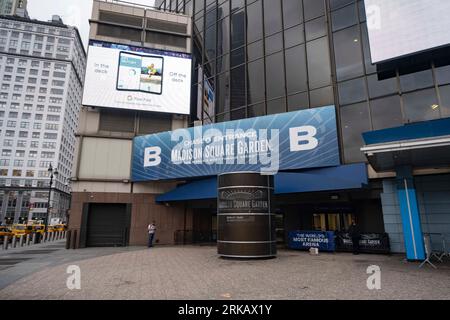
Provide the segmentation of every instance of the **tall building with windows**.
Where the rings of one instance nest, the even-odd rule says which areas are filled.
[[[7,15],[18,16],[26,18],[28,18],[27,5],[27,0],[0,0],[0,15]]]
[[[448,149],[428,149],[430,160],[418,151],[378,146],[382,141],[399,143],[425,139],[419,135],[411,138],[403,132],[448,124],[450,105],[450,90],[449,43],[440,43],[440,48],[426,48],[425,52],[409,47],[407,57],[390,57],[389,61],[373,61],[371,55],[377,50],[389,53],[388,47],[378,48],[369,41],[368,23],[380,28],[385,28],[386,4],[390,1],[320,0],[195,0],[193,12],[194,87],[192,91],[195,96],[207,82],[215,91],[215,123],[314,108],[329,105],[336,105],[341,163],[345,165],[367,163],[368,185],[358,190],[336,190],[328,193],[320,191],[280,196],[279,209],[284,221],[280,227],[286,231],[298,229],[345,230],[347,214],[357,219],[365,232],[385,232],[389,235],[392,251],[402,252],[416,245],[415,257],[423,255],[422,233],[442,234],[448,238],[450,216],[444,213],[450,204],[446,198],[450,188]],[[447,1],[435,2],[436,7],[429,10],[431,3],[421,0],[404,2],[398,16],[403,12],[411,14],[419,7],[436,15],[441,10],[449,10]],[[401,35],[394,47],[402,45],[414,28],[401,28],[408,22],[399,17],[390,31]],[[409,182],[407,188],[417,191],[417,198],[410,195],[413,204],[403,202],[403,198],[397,196],[406,188],[399,186],[405,181]],[[190,122],[210,123],[211,118],[199,112]],[[408,219],[408,208],[419,207],[413,222]],[[443,244],[440,235],[433,235],[433,245],[437,249]],[[423,34],[419,36],[428,41],[434,37],[432,33]],[[409,225],[414,225],[415,239],[408,239],[411,233]],[[198,109],[205,109],[205,99],[199,99]],[[374,136],[383,136],[386,140],[369,139]],[[402,171],[404,166],[408,167],[406,177]],[[366,15],[365,4],[371,9]],[[433,29],[444,23],[436,22]]]
[[[408,260],[424,259],[424,236],[431,235],[433,248],[442,246],[441,236],[449,242],[450,216],[448,212],[450,185],[450,62],[447,18],[441,15],[450,9],[448,1],[437,0],[432,7],[427,0],[394,1],[371,0],[160,0],[155,2],[160,18],[165,11],[170,22],[190,16],[187,33],[193,37],[186,50],[192,53],[191,115],[174,124],[175,116],[165,116],[173,121],[141,128],[147,115],[155,122],[161,115],[103,108],[82,110],[84,134],[80,134],[81,156],[74,179],[79,181],[72,228],[81,234],[80,246],[95,245],[98,239],[109,233],[115,237],[103,238],[105,244],[145,244],[145,230],[150,217],[158,220],[160,243],[210,242],[217,240],[217,175],[200,169],[194,178],[190,172],[178,173],[178,179],[133,181],[129,171],[134,167],[146,172],[129,157],[120,176],[112,167],[95,179],[91,159],[83,156],[84,150],[93,150],[98,144],[85,135],[121,136],[122,144],[103,146],[110,152],[125,154],[116,150],[131,150],[131,138],[182,127],[193,127],[214,123],[223,128],[228,122],[261,117],[304,111],[314,113],[320,107],[331,106],[334,110],[333,117],[321,120],[336,123],[337,137],[330,147],[338,150],[339,166],[319,167],[319,157],[311,159],[311,164],[317,163],[317,169],[299,166],[275,179],[275,209],[278,241],[286,244],[290,231],[300,230],[333,231],[344,235],[352,220],[357,220],[367,239],[374,240],[380,234],[389,237],[391,252],[406,252]],[[94,9],[91,36],[101,40],[151,47],[181,43],[183,34],[177,25],[134,19],[137,11],[130,6],[116,7],[105,1],[94,1]],[[95,232],[88,217],[97,216],[97,223],[107,220],[106,209],[115,203],[124,205],[113,227],[105,223]],[[167,174],[178,170],[169,155],[160,168]],[[424,12],[423,16],[409,19],[418,12]],[[389,19],[391,10],[399,19]],[[117,190],[128,195],[111,194]],[[155,32],[163,33],[169,37],[157,36]],[[147,147],[166,148],[161,144]],[[419,19],[421,24],[408,24]],[[121,117],[121,125],[115,119]]]
[[[50,218],[60,218],[65,221],[70,202],[70,180],[72,164],[74,159],[75,138],[81,101],[86,58],[86,54],[77,29],[63,24],[58,16],[47,22],[12,16],[0,16],[0,23],[0,200],[1,204],[0,221],[6,223],[25,221],[31,218],[42,218],[46,217],[49,191],[49,165],[59,170],[52,185],[50,204]]]

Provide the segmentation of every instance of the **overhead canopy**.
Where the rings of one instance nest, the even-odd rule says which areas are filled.
[[[156,198],[156,202],[170,202],[190,200],[201,200],[212,199],[217,198],[217,177],[205,179],[202,180],[194,181],[178,186],[173,190],[167,193],[161,195]]]
[[[352,189],[360,189],[368,184],[368,177],[366,164],[362,163],[360,164],[348,165],[310,170],[302,172],[290,173],[281,173],[275,176],[275,194],[301,193],[327,191],[332,191]]]
[[[280,173],[275,176],[275,194],[301,193],[325,191],[334,191],[352,189],[359,189],[368,184],[367,168],[365,164],[356,164],[334,167],[324,168],[291,173]],[[213,199],[217,198],[217,177],[189,182],[179,186],[173,190],[156,198],[157,202],[169,202],[193,200],[198,200]]]
[[[366,155],[373,168],[377,171],[388,171],[395,170],[396,167],[408,165],[417,168],[435,168],[448,167],[450,163],[450,118],[446,119],[425,122],[407,125],[401,127],[369,132],[363,134],[366,146],[361,149]]]

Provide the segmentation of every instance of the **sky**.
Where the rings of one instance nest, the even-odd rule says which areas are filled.
[[[92,4],[93,0],[28,0],[28,12],[31,18],[46,21],[50,20],[53,14],[61,16],[65,24],[75,26],[79,29],[84,45],[87,46],[89,35],[89,22],[87,21],[91,18]],[[144,4],[152,6],[155,0],[126,0],[129,2]]]

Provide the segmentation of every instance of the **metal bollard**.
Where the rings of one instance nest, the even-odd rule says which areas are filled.
[[[31,239],[30,234],[27,234],[26,237],[25,245],[28,246],[29,246],[30,242],[30,237]]]
[[[71,239],[71,247],[72,249],[76,249],[77,245],[77,230],[73,230],[72,236]]]
[[[45,243],[47,238],[47,233],[45,232],[44,231],[42,239],[42,243]]]
[[[36,242],[36,233],[33,233],[32,238],[32,244],[34,245]]]
[[[12,240],[11,247],[14,248],[16,247],[16,243],[17,239],[14,235],[12,238]]]
[[[71,247],[71,242],[70,244],[71,238],[71,231],[66,232],[68,233],[65,232],[67,236],[65,237],[66,243],[65,249],[66,247],[66,249],[70,249]]]
[[[8,236],[4,236],[3,247],[4,250],[8,250],[9,239]]]
[[[23,245],[23,235],[20,235],[19,240],[19,247],[22,247]]]

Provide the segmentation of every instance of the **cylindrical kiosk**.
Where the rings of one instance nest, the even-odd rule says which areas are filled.
[[[275,258],[277,253],[276,242],[275,224],[273,212],[273,176],[260,175],[259,173],[240,172],[223,174],[218,176],[218,253],[221,257],[236,258]]]

